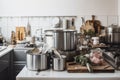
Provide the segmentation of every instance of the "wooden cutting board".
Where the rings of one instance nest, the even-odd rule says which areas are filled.
[[[85,66],[83,66],[74,62],[68,62],[67,65],[67,71],[71,73],[87,73],[88,71],[87,67]],[[106,62],[104,61],[105,62],[101,65],[96,66],[92,66],[93,72],[98,73],[111,73],[115,72],[115,69]]]
[[[16,27],[16,40],[22,41],[20,40],[22,40],[26,37],[25,34],[26,34],[25,27],[21,27],[23,26],[19,27]]]

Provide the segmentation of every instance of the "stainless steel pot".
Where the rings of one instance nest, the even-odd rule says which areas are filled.
[[[51,47],[53,47],[60,50],[67,51],[71,51],[76,49],[76,35],[74,35],[78,32],[75,30],[67,30],[55,29],[57,30],[53,29],[55,30],[48,30],[44,31],[47,32],[46,37],[46,43],[50,44],[48,45],[54,45]],[[49,36],[48,33],[51,33]]]
[[[63,30],[55,30],[54,33],[54,48],[61,50],[65,49],[64,48],[64,39],[63,41],[64,37],[63,34]]]
[[[51,29],[49,30],[45,30],[45,38],[46,42],[51,48],[55,48],[58,49],[63,50],[63,43],[64,45],[63,40],[63,30],[59,29]]]
[[[106,35],[105,39],[106,43],[111,44],[120,44],[120,27],[119,27],[116,25],[112,25],[106,28]]]
[[[60,56],[63,58],[54,57],[53,60],[53,70],[60,71],[61,71],[65,70],[66,66],[66,56],[62,55]]]
[[[45,70],[49,68],[49,65],[48,62],[49,64],[48,59],[48,55],[46,54],[34,54],[30,52],[32,51],[27,51],[26,54],[26,67],[30,70]]]
[[[53,30],[45,30],[45,42],[50,46],[48,47],[53,48],[54,46],[54,35]]]
[[[63,31],[64,35],[64,49],[62,50],[67,51],[71,51],[76,49],[76,35],[77,31],[75,30],[65,30]]]

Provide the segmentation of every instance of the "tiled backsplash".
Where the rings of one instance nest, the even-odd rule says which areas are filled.
[[[40,29],[43,28],[43,30],[47,29],[54,28],[54,22],[52,22],[56,19],[54,18],[59,18],[56,16],[57,17],[53,16],[25,16],[19,17],[15,16],[11,16],[5,17],[7,16],[3,17],[5,16],[2,17],[1,15],[0,20],[0,24],[1,32],[4,38],[8,41],[10,41],[11,35],[11,31],[15,31],[17,26],[22,26],[27,27],[27,25],[28,21],[31,26],[31,28],[32,36],[37,34],[35,34],[36,29]],[[75,20],[75,24],[76,28],[78,31],[79,32],[80,27],[82,24],[81,16],[82,18],[83,16],[85,20],[90,20],[92,19],[91,16],[84,15],[80,16],[82,15],[78,16],[63,16],[59,17],[62,21],[62,23],[61,27],[65,28],[65,24],[66,26],[65,22],[68,18],[70,21],[73,17]],[[100,20],[103,27],[104,26],[106,27],[112,24],[118,24],[118,16],[107,16],[103,15],[105,16],[96,16],[96,20]]]

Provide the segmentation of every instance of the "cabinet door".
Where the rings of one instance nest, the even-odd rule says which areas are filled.
[[[19,62],[21,61],[14,63],[14,74],[16,77],[18,73],[22,70],[25,65],[25,62]]]
[[[10,80],[10,75],[9,77],[10,71],[10,66],[9,68],[10,62],[10,54],[8,52],[7,54],[1,57],[0,58],[0,80]]]
[[[25,51],[27,50],[15,50],[14,48],[14,61],[26,61],[26,54]]]
[[[1,57],[0,58],[0,72],[1,72],[8,67],[9,67],[9,54],[7,54]]]

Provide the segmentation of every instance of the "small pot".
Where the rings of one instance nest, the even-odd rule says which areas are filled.
[[[66,56],[62,55],[62,58],[54,57],[53,60],[53,70],[60,71],[61,71],[65,70],[66,66]]]
[[[45,70],[49,68],[49,56],[46,52],[46,54],[40,53],[42,54],[34,54],[30,52],[32,51],[28,51],[27,53],[26,51],[26,65],[27,69],[32,70],[37,70],[35,71],[40,70]]]

